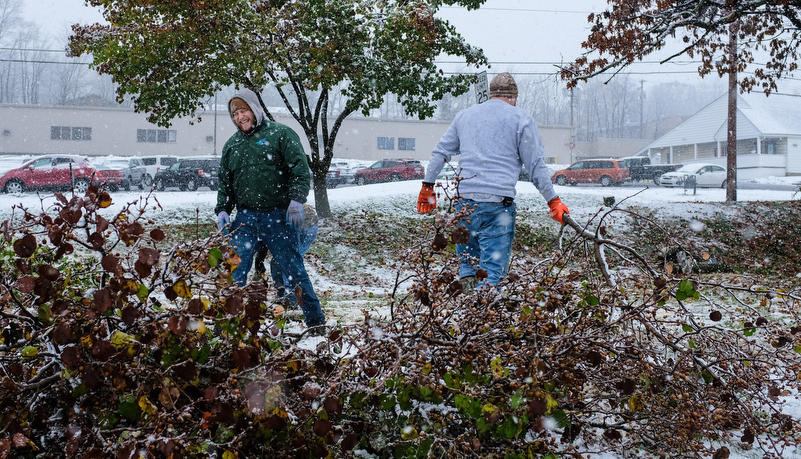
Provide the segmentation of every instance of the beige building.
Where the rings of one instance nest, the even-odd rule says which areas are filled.
[[[57,153],[93,156],[104,155],[138,156],[153,155],[195,156],[220,154],[225,141],[236,131],[226,111],[200,113],[201,121],[191,123],[189,118],[176,119],[168,129],[148,123],[145,115],[125,108],[80,107],[12,105],[2,104],[0,108],[0,154],[17,154],[32,155]],[[350,117],[344,121],[336,140],[335,158],[370,160],[406,157],[428,161],[430,153],[450,122]],[[570,128],[566,126],[539,126],[548,162],[563,164],[570,161]],[[308,152],[309,145],[299,124],[290,115],[273,113],[277,120],[295,129]]]

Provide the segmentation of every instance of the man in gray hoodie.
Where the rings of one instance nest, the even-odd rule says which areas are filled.
[[[456,199],[457,212],[466,206],[472,213],[461,222],[470,232],[467,244],[456,244],[457,252],[460,259],[460,276],[466,292],[477,285],[476,273],[486,269],[486,283],[493,286],[507,275],[515,229],[516,210],[514,200],[521,167],[525,166],[531,181],[548,203],[551,217],[559,223],[563,223],[563,213],[570,213],[554,191],[544,159],[544,151],[535,120],[525,111],[516,107],[518,92],[516,82],[510,74],[505,72],[496,76],[490,83],[490,100],[459,112],[432,152],[418,201],[418,212],[430,214],[436,207],[434,184],[446,161],[459,154],[460,182]]]

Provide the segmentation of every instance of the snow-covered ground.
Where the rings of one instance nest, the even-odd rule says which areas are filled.
[[[569,208],[573,217],[586,220],[603,208],[605,198],[614,197],[615,202],[627,207],[640,206],[654,210],[665,216],[685,217],[696,214],[700,218],[709,213],[721,211],[721,206],[710,204],[726,202],[726,191],[722,189],[698,189],[696,193],[679,188],[666,188],[643,183],[607,188],[592,185],[555,187],[562,200]],[[334,214],[365,210],[393,215],[413,216],[424,218],[416,213],[416,203],[421,181],[411,181],[361,186],[347,185],[328,190],[329,201]],[[165,191],[152,193],[163,209],[148,211],[149,216],[158,223],[193,222],[198,218],[210,223],[216,220],[213,211],[216,200],[216,191],[202,188],[195,192]],[[348,287],[332,283],[321,273],[309,268],[316,292],[330,291],[344,299],[340,301],[330,301],[322,307],[327,315],[342,320],[356,320],[362,308],[381,310],[380,300],[371,302],[354,293],[368,291],[385,297],[386,293],[379,288],[368,289],[355,287],[348,291]],[[796,190],[781,191],[771,190],[738,190],[736,202],[727,206],[732,207],[751,201],[784,201],[801,199],[798,187],[801,177],[769,177],[759,180],[760,183],[794,185]],[[52,205],[56,199],[49,193],[36,194],[8,195],[0,192],[0,223],[10,217],[12,206],[19,205],[34,210]],[[547,222],[547,205],[532,184],[520,182],[517,187],[517,208],[530,213],[541,213]],[[114,203],[106,212],[111,215],[117,213],[123,205],[147,196],[149,192],[137,191],[111,193]],[[785,397],[785,411],[797,420],[801,418],[801,402],[791,397]],[[374,266],[359,266],[358,269],[367,269],[374,276],[385,276],[389,284],[394,277],[393,273]],[[748,459],[760,457],[756,451],[733,450],[730,459]],[[0,172],[20,165],[21,161],[16,157],[13,161],[0,157]],[[592,456],[598,459],[614,459],[618,457],[607,453]],[[314,204],[314,195],[310,194],[310,203]],[[801,458],[800,454],[785,457]]]

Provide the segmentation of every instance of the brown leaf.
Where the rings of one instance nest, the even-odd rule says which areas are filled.
[[[460,226],[451,232],[451,241],[455,244],[460,244],[460,245],[468,243],[470,237],[470,233],[468,229],[464,226]]]
[[[39,267],[38,272],[41,278],[45,278],[51,281],[55,281],[59,278],[60,272],[58,269],[48,264],[44,264]]]
[[[97,215],[96,218],[96,230],[98,233],[102,233],[106,231],[109,227],[109,223],[106,219],[99,215]]]
[[[19,239],[13,242],[13,247],[16,255],[22,258],[28,258],[32,256],[37,246],[36,238],[32,235],[28,234]]]
[[[187,307],[187,311],[189,314],[198,315],[202,314],[203,310],[203,305],[202,301],[198,298],[193,298],[195,299],[190,300]]]
[[[61,351],[61,361],[69,367],[74,367],[81,363],[81,349],[77,346],[72,346],[68,347],[65,347],[63,351]]]
[[[150,248],[140,248],[139,252],[139,256],[138,260],[142,263],[148,266],[153,266],[157,264],[159,260],[160,256],[160,251]]]
[[[316,383],[312,381],[307,381],[304,385],[301,391],[305,399],[310,401],[314,399],[319,395],[321,391],[321,387]]]
[[[152,274],[152,270],[151,266],[145,264],[139,260],[135,262],[134,267],[137,274],[140,278],[146,278]]]
[[[62,242],[63,236],[63,232],[60,226],[51,226],[48,230],[48,236],[50,239],[52,244],[58,245]]]
[[[161,229],[157,228],[154,229],[150,231],[150,238],[157,242],[162,241],[166,237],[164,233]]]
[[[54,259],[57,261],[61,259],[64,255],[68,255],[73,253],[74,252],[74,248],[71,244],[67,243],[61,243],[63,244],[59,245]]]
[[[243,301],[241,297],[237,296],[231,296],[226,299],[225,304],[225,312],[230,316],[237,316],[242,312],[243,308]]]
[[[100,340],[95,343],[92,348],[92,353],[94,357],[101,361],[106,361],[110,359],[116,352],[115,348],[111,342],[104,340]]]
[[[80,220],[83,214],[81,209],[79,208],[66,207],[60,211],[59,214],[65,221],[72,225],[77,224]]]
[[[98,250],[104,245],[105,239],[100,232],[94,232],[88,237],[87,242],[91,245],[94,250]]]
[[[24,435],[21,433],[15,433],[13,436],[12,440],[13,444],[16,448],[23,448],[27,446],[28,446],[29,439]]]
[[[95,292],[94,297],[91,303],[91,307],[96,311],[101,314],[108,310],[111,307],[112,301],[111,295],[108,288],[103,288]]]
[[[261,304],[255,301],[248,301],[245,307],[245,314],[248,319],[254,320],[258,320],[261,316]]]
[[[346,452],[351,450],[359,443],[359,439],[356,435],[351,433],[345,436],[340,445],[342,451]]]
[[[72,340],[72,330],[70,324],[65,322],[55,327],[51,333],[51,338],[55,344],[62,345],[69,344]]]
[[[122,321],[127,325],[133,325],[137,319],[141,317],[141,314],[137,308],[131,305],[128,305],[122,309],[121,314]]]
[[[258,363],[258,353],[256,349],[251,347],[247,348],[237,349],[232,352],[232,360],[235,366],[240,369],[245,369],[255,367]]]
[[[187,324],[187,319],[183,316],[172,316],[169,320],[169,327],[172,333],[178,336],[182,336],[186,332]]]
[[[448,244],[448,241],[445,235],[441,233],[437,233],[434,238],[432,245],[432,249],[436,252],[440,252],[446,248]]]
[[[16,283],[16,288],[22,293],[30,293],[34,288],[36,281],[32,276],[25,276],[18,279]]]
[[[197,366],[195,362],[191,360],[187,360],[173,366],[172,369],[174,373],[177,378],[183,381],[190,381],[194,380],[197,374]]]
[[[730,450],[726,447],[724,446],[720,448],[713,454],[713,459],[728,459],[730,455]]]
[[[324,419],[317,419],[313,424],[313,431],[317,436],[324,437],[331,431],[333,425],[330,420]]]

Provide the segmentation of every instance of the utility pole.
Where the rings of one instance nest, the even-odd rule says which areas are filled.
[[[570,142],[570,163],[572,164],[575,162],[574,159],[575,137],[574,116],[574,88],[571,87],[570,92],[570,133],[571,137]]]
[[[734,22],[729,25],[729,42],[728,47],[729,61],[730,65],[728,79],[728,102],[727,125],[728,129],[727,140],[727,177],[726,200],[732,202],[737,201],[737,131],[736,127],[737,121],[737,100],[738,94],[737,71],[738,64],[737,59],[737,24]]]
[[[643,88],[644,80],[641,79],[640,82],[640,132],[640,138],[643,139],[644,137],[643,112],[644,108],[643,100],[644,102],[644,92]]]

